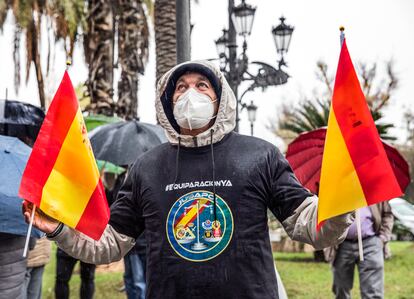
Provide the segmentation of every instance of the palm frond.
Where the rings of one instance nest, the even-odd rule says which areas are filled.
[[[327,126],[328,124],[330,101],[317,99],[315,104],[313,101],[307,100],[303,103],[301,107],[294,109],[293,112],[288,112],[284,111],[285,116],[279,123],[279,129],[286,130],[298,134]],[[389,124],[377,123],[383,116],[380,111],[371,110],[371,112],[373,119],[376,123],[377,130],[381,138],[385,140],[396,140],[395,137],[388,135],[389,129],[393,128],[394,124]]]
[[[10,1],[4,0],[0,0],[0,30],[2,34],[3,32],[3,26],[7,17],[8,12],[10,7],[8,2]]]
[[[84,28],[86,20],[85,0],[49,0],[47,8],[47,14],[54,24],[55,33],[55,41],[63,40],[65,51],[68,58],[72,58],[73,54],[74,46],[78,36],[79,28],[80,27]]]

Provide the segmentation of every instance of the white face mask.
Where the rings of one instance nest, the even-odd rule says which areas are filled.
[[[192,130],[201,128],[208,124],[210,120],[214,118],[214,103],[218,100],[212,101],[209,96],[199,92],[192,88],[189,88],[185,93],[180,96],[175,104],[173,112],[175,119],[180,127],[183,128]]]

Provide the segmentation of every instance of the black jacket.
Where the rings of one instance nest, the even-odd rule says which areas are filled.
[[[217,202],[217,219],[221,222],[222,235],[219,241],[208,238],[212,231],[206,223],[214,221],[214,204],[212,199],[203,200],[212,195],[212,154],[210,146],[180,149],[177,180],[174,184],[177,153],[177,147],[170,144],[164,144],[140,157],[131,170],[131,174],[120,191],[119,198],[111,208],[110,224],[118,232],[136,239],[145,228],[145,236],[148,242],[147,252],[148,274],[148,298],[210,298],[215,295],[219,298],[276,298],[277,286],[268,231],[267,207],[269,208],[282,223],[308,197],[312,195],[299,184],[287,162],[274,145],[259,139],[231,133],[214,145],[214,150]],[[199,223],[195,211],[198,207],[193,203],[198,199],[205,205],[204,209],[199,202]],[[188,228],[193,232],[180,239],[179,233],[185,234]],[[199,249],[193,249],[197,241],[197,232],[198,228],[199,242]],[[186,202],[186,194],[193,194],[196,195]],[[176,220],[186,216],[190,221]],[[190,215],[192,209],[194,217]]]

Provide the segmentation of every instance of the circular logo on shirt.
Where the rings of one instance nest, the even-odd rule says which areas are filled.
[[[233,217],[230,209],[227,204],[221,197],[216,194],[216,220],[214,216],[214,196],[212,192],[202,190],[188,193],[179,198],[171,208],[167,218],[166,229],[167,233],[167,237],[171,246],[178,255],[187,260],[196,262],[207,261],[221,254],[228,245],[232,237],[233,231]]]

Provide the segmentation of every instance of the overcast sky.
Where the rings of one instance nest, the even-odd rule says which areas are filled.
[[[411,89],[414,85],[414,0],[350,0],[346,1],[328,0],[284,0],[249,0],[248,3],[257,7],[252,33],[248,40],[248,54],[250,61],[262,61],[276,66],[278,58],[271,34],[271,28],[279,23],[280,15],[286,16],[286,23],[295,27],[289,51],[285,59],[288,64],[287,71],[291,77],[288,83],[282,86],[268,88],[265,92],[257,91],[244,96],[247,103],[253,100],[258,107],[257,120],[255,124],[255,135],[281,145],[265,127],[282,103],[295,103],[305,96],[311,97],[314,90],[318,85],[315,74],[316,62],[321,59],[329,64],[331,75],[335,74],[340,49],[339,44],[339,25],[345,26],[348,49],[356,67],[358,62],[379,63],[379,78],[385,78],[385,62],[392,58],[395,63],[396,72],[399,79],[399,87],[386,111],[386,121],[394,123],[398,128],[392,132],[400,137],[399,142],[403,142],[404,138],[402,115],[404,110],[414,105]],[[192,3],[192,22],[194,26],[192,34],[192,59],[217,58],[214,41],[221,35],[221,30],[227,26],[227,0],[199,0],[199,4]],[[1,71],[0,76],[0,97],[3,98],[8,87],[8,97],[32,103],[38,104],[38,93],[33,67],[28,85],[23,85],[18,95],[14,93],[13,83],[12,36],[12,18],[9,17],[0,40]],[[154,97],[155,93],[155,62],[154,45],[152,41],[150,56],[145,75],[141,77],[139,95],[139,115],[142,121],[155,123]],[[47,88],[46,93],[53,96],[66,65],[61,45],[56,47],[53,69],[46,79]],[[75,85],[85,80],[87,76],[87,70],[84,63],[82,50],[79,46],[75,52],[74,63],[70,70],[70,75]],[[241,133],[250,134],[246,111],[242,111]],[[41,48],[43,61],[46,59],[47,47],[44,41]],[[24,46],[22,48],[22,70],[25,64]]]

